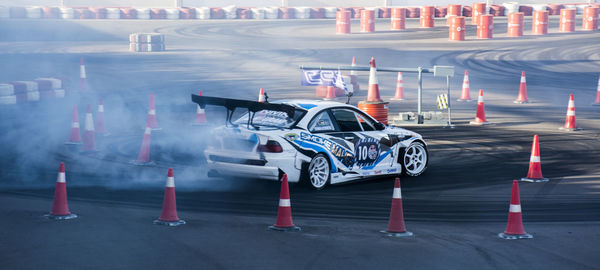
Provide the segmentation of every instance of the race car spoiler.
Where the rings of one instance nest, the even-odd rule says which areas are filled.
[[[231,124],[231,119],[236,108],[245,108],[249,111],[250,115],[248,124],[250,125],[255,113],[262,110],[279,111],[284,112],[289,116],[287,117],[293,118],[297,108],[293,106],[285,104],[278,104],[245,100],[234,99],[217,97],[201,96],[196,95],[192,94],[192,101],[196,103],[203,109],[208,105],[212,105],[225,107],[227,110],[227,122]]]

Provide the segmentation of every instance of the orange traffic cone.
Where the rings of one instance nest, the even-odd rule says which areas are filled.
[[[360,90],[360,86],[357,79],[357,74],[356,70],[351,70],[350,75],[350,82],[352,85],[352,87],[354,95],[356,95]],[[353,56],[352,63],[352,67],[356,66],[356,57]]]
[[[83,139],[82,153],[94,153],[96,152],[95,135],[94,123],[90,105],[88,103],[86,112],[85,121]]]
[[[403,81],[403,77],[402,72],[398,72],[397,82],[395,96],[390,100],[404,100],[404,94]]]
[[[464,75],[463,83],[462,88],[462,92],[461,97],[456,101],[472,101],[471,97],[470,96],[470,86],[469,79],[468,70],[465,70]]]
[[[302,229],[294,225],[292,220],[290,196],[288,184],[288,179],[286,174],[283,174],[281,187],[279,204],[277,217],[276,222],[273,226],[267,227],[272,230],[285,231],[299,231]]]
[[[266,102],[266,98],[263,88],[260,88],[259,93],[258,102]]]
[[[574,98],[573,94],[570,94],[568,105],[567,113],[566,116],[566,120],[564,126],[558,129],[570,131],[580,130],[581,129],[577,128],[575,114],[575,109]]]
[[[369,84],[368,89],[367,102],[382,102],[379,91],[377,75],[376,73],[377,71],[375,61],[376,60],[372,57],[369,63],[370,63],[370,69]]]
[[[521,178],[521,181],[534,182],[546,182],[550,180],[542,176],[541,167],[541,163],[539,145],[539,139],[537,134],[534,135],[531,153],[530,159],[529,170],[526,178]]]
[[[403,214],[402,199],[401,194],[400,179],[396,176],[395,183],[393,193],[392,203],[389,220],[388,227],[387,231],[380,231],[390,236],[394,236],[398,237],[405,236],[412,236],[414,233],[406,231]]]
[[[353,55],[352,62],[351,66],[354,67],[356,66],[356,57],[354,56]],[[351,76],[355,76],[357,75],[356,70],[351,70],[350,74]]]
[[[95,127],[95,132],[100,135],[107,136],[111,134],[107,132],[105,124],[104,110],[103,101],[104,100],[100,99],[96,116]]]
[[[506,239],[522,239],[533,238],[533,236],[526,233],[523,226],[522,219],[520,200],[518,185],[518,181],[514,180],[513,182],[511,199],[510,203],[508,221],[506,229],[503,233],[498,234],[499,237]]]
[[[81,57],[80,60],[80,91],[83,92],[87,91],[87,87],[86,74],[85,66],[83,57]]]
[[[151,132],[151,128],[147,126],[145,129],[143,140],[141,145],[139,154],[137,160],[132,161],[131,163],[135,165],[150,165],[154,164],[150,159],[150,152]]]
[[[68,207],[66,187],[66,183],[65,166],[63,162],[61,162],[59,168],[55,189],[54,200],[51,212],[44,216],[50,219],[60,220],[77,218],[77,215],[70,212]]]
[[[177,212],[176,205],[176,201],[175,190],[173,169],[169,167],[168,174],[165,189],[162,211],[160,217],[152,223],[159,225],[176,226],[187,224],[184,220],[179,219]]]
[[[471,125],[483,125],[490,124],[490,123],[486,121],[485,114],[485,108],[484,103],[483,92],[480,88],[478,99],[476,114],[475,120],[470,122]]]
[[[161,130],[161,129],[158,125],[156,117],[156,111],[155,107],[154,96],[152,92],[150,95],[150,100],[148,112],[147,121],[147,127],[149,127],[153,130]]]
[[[336,87],[334,86],[327,86],[326,95],[324,98],[324,100],[334,100],[336,97]]]
[[[204,125],[207,123],[206,119],[205,110],[200,107],[200,105],[197,105],[196,119],[195,120],[192,124],[195,125]],[[202,91],[198,91],[198,96],[202,96]]]
[[[596,106],[600,106],[600,77],[599,75],[597,89],[597,93],[595,101],[592,105]]]
[[[64,143],[66,144],[81,144],[80,125],[78,118],[78,115],[77,106],[74,106],[73,109],[72,119],[70,136],[68,141]]]
[[[528,103],[527,94],[527,89],[526,80],[525,71],[522,71],[520,83],[519,91],[517,99],[513,102],[516,103],[521,104]]]

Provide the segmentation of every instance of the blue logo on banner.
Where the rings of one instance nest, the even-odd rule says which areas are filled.
[[[302,77],[302,85],[307,86],[316,86],[320,85],[325,86],[333,86],[337,71],[329,70],[303,70]]]
[[[303,70],[302,77],[302,81],[301,85],[306,86],[334,86],[344,90],[348,92],[347,86],[343,79],[342,75],[340,71],[328,70]]]

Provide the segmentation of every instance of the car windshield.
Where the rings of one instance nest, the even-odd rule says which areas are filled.
[[[288,117],[287,113],[279,111],[265,110],[260,111],[256,112],[252,120],[252,126],[263,126],[283,128],[290,128],[305,112],[300,110],[296,110],[293,118]],[[234,121],[234,124],[239,125],[247,124],[249,115],[250,114],[246,113],[238,119]]]

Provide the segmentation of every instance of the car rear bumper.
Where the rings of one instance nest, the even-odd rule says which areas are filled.
[[[215,171],[221,175],[232,176],[239,176],[255,178],[269,180],[279,180],[279,170],[277,167],[273,167],[250,165],[240,164],[220,162],[209,162],[208,165],[209,170]]]
[[[231,152],[215,150],[206,150],[205,154],[207,162],[207,170],[216,172],[220,175],[227,176],[235,176],[247,178],[253,178],[278,181],[280,176],[280,169],[287,174],[289,182],[299,182],[300,171],[294,167],[295,161],[295,155],[275,154],[271,154],[259,155],[255,153],[247,153]]]

